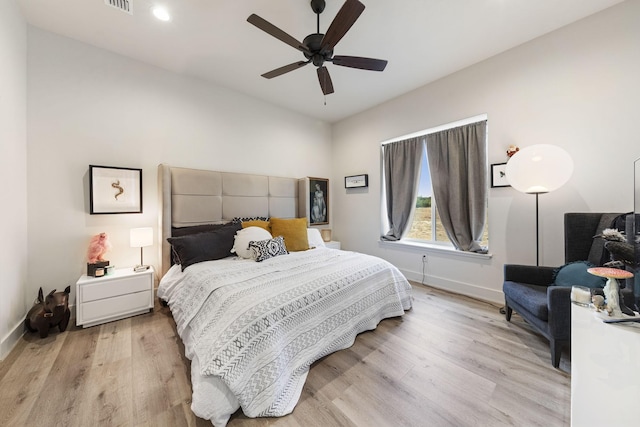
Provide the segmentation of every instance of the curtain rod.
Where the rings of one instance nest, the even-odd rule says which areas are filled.
[[[391,143],[401,141],[407,139],[430,134],[449,129],[487,120],[488,116],[486,113],[442,125],[434,127],[397,137],[381,142],[381,145],[385,145]]]

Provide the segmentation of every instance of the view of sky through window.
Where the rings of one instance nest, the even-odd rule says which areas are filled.
[[[421,169],[422,173],[421,173],[418,192],[418,196],[423,197],[432,197],[432,186],[429,172],[428,167],[426,153],[422,159]]]

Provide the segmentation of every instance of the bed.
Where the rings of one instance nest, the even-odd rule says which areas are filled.
[[[210,420],[215,426],[225,426],[231,415],[240,408],[249,417],[283,416],[291,412],[298,401],[311,364],[330,353],[350,347],[360,332],[374,329],[383,318],[400,316],[411,307],[411,288],[404,276],[394,266],[379,258],[358,253],[325,248],[318,229],[307,229],[306,219],[295,218],[298,211],[298,179],[198,170],[160,165],[158,174],[162,209],[161,220],[162,248],[161,279],[157,296],[168,303],[184,346],[186,357],[191,360],[192,410],[199,417]]]

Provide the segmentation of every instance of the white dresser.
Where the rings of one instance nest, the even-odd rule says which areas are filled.
[[[76,325],[86,327],[117,320],[139,314],[146,313],[153,309],[154,283],[154,271],[152,267],[142,272],[134,272],[132,268],[117,269],[111,274],[97,278],[85,275],[81,276],[76,283]]]
[[[640,426],[640,412],[637,408],[640,404],[640,324],[606,324],[596,317],[593,309],[572,305],[571,372],[571,426],[576,427],[609,426],[616,427]]]

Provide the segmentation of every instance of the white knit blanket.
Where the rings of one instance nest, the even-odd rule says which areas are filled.
[[[281,416],[291,412],[297,403],[310,365],[321,357],[351,345],[356,335],[365,330],[374,329],[381,319],[402,315],[411,306],[410,285],[401,273],[391,264],[378,258],[357,253],[320,248],[276,257],[259,263],[235,258],[197,264],[186,269],[178,285],[170,292],[165,292],[180,334],[184,341],[189,343],[186,354],[191,360],[195,355],[200,363],[200,374],[218,376],[237,398],[245,414],[250,417]],[[184,340],[183,333],[188,326],[190,340]]]

